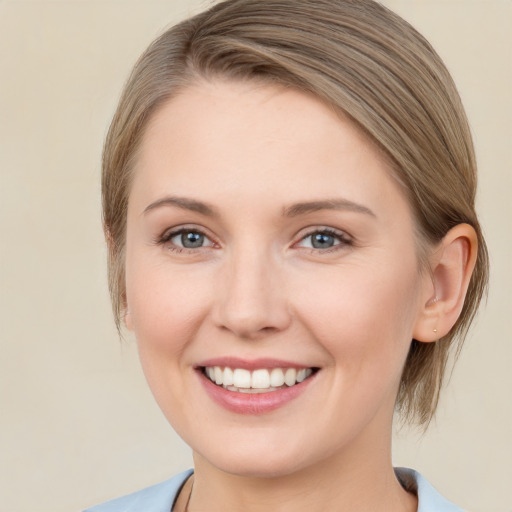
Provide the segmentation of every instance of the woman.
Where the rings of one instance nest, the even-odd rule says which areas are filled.
[[[168,30],[150,46],[136,65],[123,94],[105,144],[103,171],[104,224],[109,250],[110,286],[116,320],[135,333],[145,375],[162,412],[194,452],[194,469],[151,488],[91,509],[95,511],[303,510],[442,511],[461,510],[441,497],[417,472],[391,466],[391,427],[395,408],[405,418],[426,426],[434,414],[449,352],[458,350],[487,284],[487,253],[474,208],[476,170],[470,132],[456,89],[442,62],[425,40],[404,21],[372,0],[228,0]]]

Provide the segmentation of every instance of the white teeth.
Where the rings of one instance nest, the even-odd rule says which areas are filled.
[[[256,370],[252,372],[251,387],[254,388],[270,388],[270,376],[268,370],[264,369],[259,369],[261,370]]]
[[[228,386],[233,385],[233,371],[231,368],[227,367],[224,370],[223,379],[223,383],[221,383],[225,386]]]
[[[285,382],[284,371],[280,368],[273,368],[270,374],[270,385],[273,387],[278,387],[282,386]]]
[[[294,385],[296,381],[297,371],[293,368],[288,368],[285,373],[284,376],[285,381],[286,385],[290,386]]]
[[[220,367],[216,366],[214,368],[214,377],[216,384],[221,385],[223,384],[223,371]]]
[[[313,370],[310,368],[302,368],[298,370],[294,368],[287,368],[259,369],[252,371],[238,368],[233,370],[233,368],[216,366],[214,367],[205,367],[205,374],[211,381],[231,391],[255,393],[260,392],[275,391],[286,386],[290,387],[298,383],[302,382],[312,374]]]
[[[240,388],[251,388],[251,371],[244,369],[235,369],[233,373],[233,386]]]

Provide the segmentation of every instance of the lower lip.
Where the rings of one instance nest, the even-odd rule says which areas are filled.
[[[201,370],[197,370],[202,384],[207,392],[214,401],[226,409],[239,414],[252,415],[263,414],[278,409],[297,397],[304,392],[316,375],[314,374],[305,380],[293,386],[265,393],[251,393],[235,392],[227,390],[221,386],[215,384],[206,377]]]

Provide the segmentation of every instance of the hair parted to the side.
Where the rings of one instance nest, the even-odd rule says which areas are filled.
[[[287,86],[312,94],[352,120],[379,147],[392,163],[394,174],[406,192],[416,219],[420,251],[440,241],[451,228],[460,223],[468,223],[475,229],[478,239],[478,257],[461,315],[449,334],[435,343],[423,343],[413,340],[403,373],[396,406],[406,419],[427,425],[435,412],[450,350],[457,354],[487,286],[488,276],[488,259],[486,247],[475,211],[476,165],[470,130],[457,90],[445,66],[427,41],[404,20],[373,0],[227,0],[169,29],[153,42],[136,64],[126,85],[108,133],[104,147],[102,185],[104,225],[108,246],[109,286],[117,325],[119,330],[125,306],[124,246],[130,185],[139,146],[149,119],[159,107],[188,85],[207,79],[255,80]]]

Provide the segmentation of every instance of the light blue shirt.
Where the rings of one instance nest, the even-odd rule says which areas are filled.
[[[191,469],[175,476],[171,479],[126,496],[112,500],[85,510],[84,512],[170,512],[180,490],[187,479],[193,473]],[[415,471],[407,468],[396,468],[395,472],[399,480],[406,489],[417,494],[419,503],[417,512],[464,512],[462,509],[447,501],[430,485],[428,481]]]

